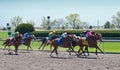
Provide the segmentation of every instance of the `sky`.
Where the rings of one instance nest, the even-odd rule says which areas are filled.
[[[52,20],[61,18],[66,19],[64,18],[70,14],[74,13],[78,13],[80,15],[80,19],[81,21],[89,23],[91,25],[97,26],[97,22],[99,21],[99,25],[104,25],[106,21],[112,21],[112,16],[117,14],[118,11],[120,11],[120,0],[0,0],[0,27],[6,27],[6,23],[10,23],[10,19],[12,19],[16,16],[18,16],[22,17],[24,23],[31,20],[35,22],[35,27],[39,27],[41,23],[42,18],[43,16],[47,18],[47,16],[48,16],[52,17],[50,19]]]

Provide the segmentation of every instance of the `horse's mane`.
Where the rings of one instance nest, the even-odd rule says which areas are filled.
[[[96,33],[97,39],[101,41],[102,43],[102,35],[98,33]]]

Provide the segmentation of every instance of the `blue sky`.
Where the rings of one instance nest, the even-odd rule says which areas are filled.
[[[78,13],[80,16],[81,21],[83,21],[87,22],[91,25],[97,25],[97,21],[99,20],[99,24],[103,26],[106,21],[110,21],[112,20],[112,16],[115,15],[116,15],[117,12],[120,11],[120,0],[0,0],[0,27],[3,26],[5,27],[7,22],[8,24],[10,21],[11,18],[12,20],[15,16],[19,16],[22,17],[22,18],[24,22],[32,20],[35,22],[35,26],[40,26],[41,20],[41,19],[43,16],[47,17],[48,15],[51,16],[51,20],[61,18],[66,18],[64,17],[72,13]]]

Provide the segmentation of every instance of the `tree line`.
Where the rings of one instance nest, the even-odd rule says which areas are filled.
[[[80,17],[80,15],[76,13],[71,13],[73,14],[70,14],[64,18],[60,18],[52,20],[49,18],[52,16],[46,16],[48,17],[43,16],[42,19],[42,21],[41,21],[39,26],[44,29],[49,29],[47,30],[54,29],[66,29],[70,27],[73,29],[87,29],[85,28],[90,29],[95,28],[91,25],[88,25],[90,24],[86,22],[81,20]],[[120,28],[120,11],[118,11],[116,15],[113,15],[112,20],[113,21],[106,21],[106,24],[105,22],[103,27],[107,29],[108,28],[113,28],[111,29]],[[22,17],[18,16],[14,17],[14,18],[10,20],[10,22],[12,25],[13,30],[20,24],[25,23],[22,21]],[[35,22],[32,20],[26,22],[29,24],[32,24],[34,27]]]

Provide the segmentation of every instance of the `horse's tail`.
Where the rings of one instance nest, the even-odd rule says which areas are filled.
[[[3,47],[6,43],[6,40],[2,45]]]
[[[9,40],[11,39],[7,39],[7,40],[4,41],[6,42],[3,42],[2,46],[7,45]]]
[[[45,44],[48,45],[52,43],[53,42],[49,41]]]

